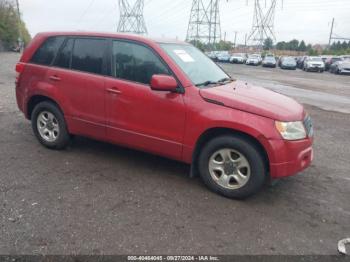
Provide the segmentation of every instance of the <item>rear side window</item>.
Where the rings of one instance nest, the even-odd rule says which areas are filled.
[[[93,73],[98,74],[103,74],[103,63],[106,50],[107,46],[107,40],[101,39],[87,39],[76,39],[74,45],[72,59],[72,63],[71,68],[76,70]]]
[[[63,68],[70,68],[71,59],[72,55],[72,51],[74,42],[74,39],[68,39],[61,50],[56,59],[54,63],[54,67],[55,66]]]
[[[128,80],[145,84],[149,84],[151,79],[154,74],[160,74],[171,75],[168,69],[156,55],[148,48],[144,46],[137,44],[128,42],[118,41],[113,41],[113,51],[112,64],[113,76],[118,78]]]
[[[44,65],[50,65],[52,62],[57,53],[65,38],[66,37],[60,36],[56,37],[51,37],[47,39],[35,53],[32,58],[30,62],[37,64]]]

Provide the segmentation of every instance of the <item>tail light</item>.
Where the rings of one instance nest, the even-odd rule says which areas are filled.
[[[24,63],[17,63],[15,68],[16,72],[16,79],[15,84],[16,82],[16,87],[17,87],[21,73],[24,71],[25,65]]]

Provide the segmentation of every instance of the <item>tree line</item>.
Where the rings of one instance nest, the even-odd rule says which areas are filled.
[[[0,49],[1,46],[7,50],[10,50],[18,47],[18,40],[21,35],[24,45],[28,44],[31,39],[30,35],[23,20],[19,19],[19,16],[16,9],[12,4],[5,0],[0,0]]]
[[[302,52],[306,52],[310,55],[319,55],[323,54],[336,55],[341,55],[350,54],[350,41],[346,41],[340,42],[340,41],[332,43],[332,45],[328,48],[322,49],[324,50],[319,51],[316,49],[310,44],[306,44],[304,40],[298,41],[300,40],[294,39],[288,42],[283,41],[279,42],[277,42],[275,46],[271,38],[267,38],[264,42],[264,50],[269,50],[275,48],[276,50],[297,51]]]

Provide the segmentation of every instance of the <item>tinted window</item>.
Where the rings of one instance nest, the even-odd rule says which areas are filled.
[[[54,63],[55,66],[65,68],[70,68],[71,58],[73,46],[74,40],[72,39],[68,39],[58,55]]]
[[[170,73],[166,66],[162,63],[160,59],[148,48],[138,44],[119,41],[113,41],[113,55],[112,64],[113,76],[119,78],[141,83],[149,84],[151,79],[154,74],[161,74],[170,75]]]
[[[33,63],[44,65],[50,65],[55,56],[63,42],[65,38],[63,37],[49,37],[35,53],[31,60],[32,64]]]
[[[102,74],[103,70],[103,59],[107,45],[107,41],[102,39],[76,39],[74,45],[71,68],[76,70],[94,73],[98,74]]]

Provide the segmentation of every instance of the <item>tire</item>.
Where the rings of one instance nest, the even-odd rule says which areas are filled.
[[[198,160],[198,169],[201,177],[206,186],[214,192],[229,198],[239,199],[243,199],[257,193],[263,186],[267,176],[267,172],[263,156],[255,145],[247,139],[240,136],[226,135],[212,139],[203,147]],[[230,159],[241,160],[236,162],[236,166],[229,161],[219,165],[221,170],[216,170],[214,172],[212,166],[217,167],[216,163],[223,162],[222,156],[226,154],[220,152],[230,152]],[[235,176],[239,178],[239,181],[232,177]],[[230,175],[223,176],[223,174],[228,174]],[[237,170],[240,170],[239,174]]]
[[[60,109],[53,103],[48,101],[44,101],[37,104],[34,109],[32,113],[31,118],[32,128],[35,135],[41,144],[50,149],[54,149],[59,150],[66,148],[70,141],[70,134],[68,133],[67,126],[65,121],[64,116]],[[42,126],[42,130],[40,130],[39,126]]]

